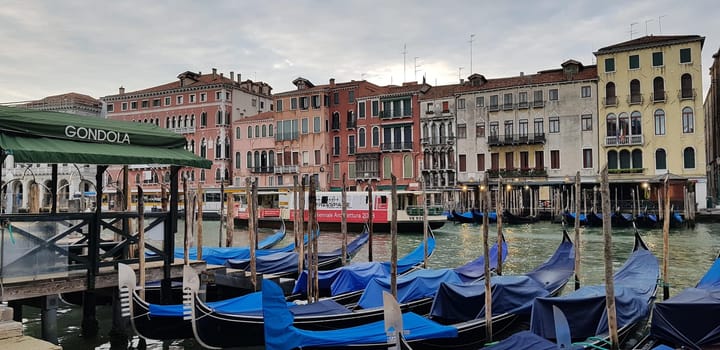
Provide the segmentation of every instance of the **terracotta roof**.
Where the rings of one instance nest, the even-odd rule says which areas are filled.
[[[28,105],[53,104],[75,104],[96,105],[100,105],[100,100],[94,98],[90,96],[73,92],[58,95],[50,96],[44,98],[39,100],[28,103]]]
[[[233,121],[233,124],[236,124],[249,122],[268,119],[272,119],[274,118],[275,112],[270,111],[266,111],[252,116],[240,118],[240,119]]]
[[[478,86],[473,86],[471,82],[467,82],[463,85],[457,88],[455,92],[479,91],[500,89],[523,86],[566,82],[597,79],[597,68],[595,64],[588,66],[583,66],[581,70],[576,74],[569,78],[566,75],[563,69],[558,69],[542,71],[535,74],[529,74],[521,76],[508,77],[504,78],[487,79],[485,83]]]
[[[454,84],[450,85],[435,86],[431,87],[430,90],[421,97],[420,100],[434,100],[440,98],[449,97],[453,96],[456,92],[460,91],[464,86],[461,84]]]
[[[116,97],[130,95],[152,93],[190,87],[201,87],[207,85],[225,84],[234,85],[240,88],[239,83],[225,76],[221,77],[220,73],[214,74],[204,74],[200,75],[196,74],[191,74],[194,72],[183,72],[178,77],[185,75],[186,76],[193,76],[190,78],[182,79],[186,82],[181,87],[181,79],[178,79],[172,82],[152,87],[145,89],[127,92],[121,95],[119,94],[104,96],[107,97]],[[260,82],[256,82],[256,84],[267,85],[266,83]]]
[[[658,36],[650,35],[612,45],[599,49],[595,54],[601,54],[638,49],[642,48],[662,46],[662,45],[677,44],[696,41],[701,41],[701,46],[703,45],[705,37],[697,35],[662,35]]]

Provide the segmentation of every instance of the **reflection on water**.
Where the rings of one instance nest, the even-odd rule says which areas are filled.
[[[681,289],[694,285],[713,261],[720,249],[720,224],[699,224],[693,229],[678,229],[670,232],[670,263],[669,268],[671,295],[677,294]],[[562,238],[560,225],[542,222],[530,225],[506,226],[504,232],[508,245],[509,255],[504,266],[504,274],[518,274],[525,273],[544,261],[552,254]],[[478,257],[482,251],[482,226],[447,224],[436,231],[437,247],[429,262],[431,268],[455,267]],[[77,307],[62,307],[58,315],[61,345],[73,349],[110,348],[107,335],[110,328],[111,310],[101,305],[98,309],[101,337],[86,340],[79,337],[81,316],[81,310]],[[598,228],[582,228],[581,233],[581,281],[583,285],[602,283],[604,270],[602,229]],[[634,240],[632,229],[614,229],[613,234],[613,260],[615,269],[619,268],[631,252]],[[391,254],[390,235],[386,233],[375,233],[373,240],[373,256],[375,260],[388,260]],[[663,246],[662,230],[641,230],[643,239],[662,264]],[[398,236],[398,253],[401,257],[415,248],[422,240],[422,234],[403,233]],[[39,315],[36,309],[25,307],[26,334],[40,337]],[[217,246],[219,222],[215,221],[206,221],[203,226],[203,240],[206,246]],[[341,245],[342,235],[334,232],[322,232],[319,245],[321,251],[333,250]],[[175,348],[200,349],[191,341],[176,341],[164,344],[160,342],[147,344],[149,349]],[[247,229],[235,230],[234,241],[236,246],[247,245],[248,239]],[[352,261],[368,261],[368,247],[366,244]],[[496,241],[497,231],[495,224],[489,227],[490,245]],[[279,245],[293,243],[292,230],[288,230],[288,235]],[[260,233],[260,239],[273,232],[264,228]],[[176,236],[176,246],[182,246],[182,233]],[[354,238],[360,232],[350,232],[348,240]],[[574,237],[573,229],[569,228],[570,237]],[[180,231],[185,226],[178,224]],[[137,336],[132,344],[137,345]]]

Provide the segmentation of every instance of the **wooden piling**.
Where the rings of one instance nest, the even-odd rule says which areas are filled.
[[[139,270],[139,289],[141,298],[145,300],[145,282],[146,276],[145,265],[146,265],[144,249],[145,244],[144,225],[144,195],[142,187],[138,185],[137,190],[138,199],[137,203],[138,225],[138,248]],[[188,251],[186,248],[184,257],[187,265],[188,259]]]
[[[368,251],[368,261],[371,262],[373,261],[373,234],[374,228],[373,207],[374,203],[373,194],[372,181],[370,181],[368,187],[368,222],[369,228]]]
[[[222,232],[224,224],[223,220],[224,218],[224,182],[221,182],[220,187],[220,206],[219,210],[220,220],[218,230],[218,247],[222,247]]]
[[[669,175],[666,175],[664,182],[664,209],[663,232],[663,261],[662,270],[663,300],[667,300],[669,297],[669,277],[668,273],[669,259],[669,233],[671,216],[670,211],[669,179]]]
[[[308,302],[317,302],[319,295],[317,289],[317,280],[318,276],[317,272],[318,268],[317,263],[317,238],[315,230],[317,222],[316,219],[316,187],[314,177],[310,177],[310,181],[308,200],[308,210],[309,214],[308,221],[308,234],[310,240],[308,246],[309,250],[308,255],[309,260],[308,267]]]
[[[500,176],[498,180],[498,193],[500,194],[498,197],[498,201],[496,201],[497,229],[497,241],[498,249],[496,273],[499,275],[502,275],[502,263],[503,255],[502,242],[503,210],[503,194],[507,193],[503,185],[503,178]],[[485,265],[489,265],[491,263],[486,259],[490,258],[486,251],[485,259],[487,261]],[[489,274],[485,276],[487,279],[490,275]]]
[[[397,301],[397,252],[397,217],[398,201],[396,184],[397,186],[397,178],[393,173],[391,176],[391,200],[392,204],[391,221],[390,231],[391,237],[391,293]]]
[[[426,185],[424,177],[421,177],[422,194],[423,208],[423,243],[424,247],[423,264],[423,268],[428,268],[428,231],[429,227],[428,220],[428,210],[426,192]]]
[[[610,195],[607,164],[601,170],[601,194],[603,218],[604,253],[606,301],[608,324],[611,350],[619,350],[619,344],[614,290],[612,250],[611,212],[609,196]]]
[[[580,279],[580,268],[581,270],[580,259],[581,256],[580,251],[580,245],[581,241],[580,234],[580,214],[579,207],[580,197],[576,196],[575,201],[576,199],[576,207],[574,227],[574,237],[575,259],[574,263],[575,279],[575,290],[579,289],[581,284]],[[580,173],[578,170],[575,177],[575,192],[579,193],[581,188]]]
[[[203,204],[204,200],[203,189],[199,181],[198,183],[195,197],[195,201],[197,208],[197,212],[195,222],[196,222],[197,238],[196,242],[197,256],[197,260],[202,260],[203,234]]]
[[[184,235],[183,233],[184,241],[184,264],[189,266],[189,254],[191,237],[190,232],[191,214],[192,214],[188,207],[189,201],[188,199],[189,193],[187,181],[187,177],[183,176],[182,181],[183,193],[185,209],[184,218]]]
[[[234,195],[229,192],[227,201],[226,220],[225,222],[226,226],[226,247],[230,247],[233,246],[234,232]]]
[[[486,263],[484,264],[485,298],[485,311],[486,319],[492,315],[492,303],[491,286],[490,263],[487,259],[489,256],[489,246],[488,242],[489,236],[489,209],[491,202],[488,175],[486,172],[483,184],[486,190],[485,192],[486,204],[483,208],[483,223],[482,227],[483,245],[483,255],[486,259]],[[486,337],[485,342],[488,343],[492,342],[493,335],[492,322],[486,322]],[[500,194],[502,190],[500,185],[498,189]],[[498,215],[498,220],[500,216]]]
[[[346,174],[343,172],[342,176],[341,211],[341,222],[342,244],[342,265],[344,266],[347,262],[347,225],[347,202],[346,179]]]
[[[252,181],[248,176],[246,179],[246,199],[247,203],[248,223],[248,238],[250,250],[250,258],[251,280],[252,285],[253,283],[254,290],[257,290],[256,262],[255,251],[255,246],[254,242],[255,236],[255,228],[254,226],[255,222],[253,218],[255,214],[255,209],[253,206],[254,202],[253,201]]]
[[[304,218],[305,208],[305,185],[304,181],[299,185],[300,191],[299,196],[298,217],[298,229],[300,238],[299,251],[298,258],[299,256],[299,265],[301,269],[307,267],[307,263],[305,260],[306,253],[305,248],[306,247],[305,242]],[[308,270],[308,279],[310,278]]]

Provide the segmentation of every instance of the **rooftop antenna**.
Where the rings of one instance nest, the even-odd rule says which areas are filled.
[[[659,29],[659,33],[662,34],[662,33],[661,19],[667,15],[662,15],[658,17],[658,23]]]
[[[630,32],[629,30],[630,35],[630,39],[632,39],[633,38],[633,34],[635,34],[638,32],[633,29],[633,26],[638,24],[638,22],[632,22],[630,25]]]
[[[417,73],[421,70],[417,69],[423,65],[417,65],[417,61],[419,57],[414,57],[414,61],[415,71],[414,69],[415,75],[415,81],[417,81]]]
[[[470,73],[473,74],[473,43],[475,35],[476,34],[472,34],[471,33],[469,42],[470,44]]]
[[[648,33],[648,24],[649,22],[653,22],[655,20],[653,19],[647,19],[649,20],[645,20],[645,34],[646,36],[650,35]]]
[[[406,44],[404,44],[403,51],[402,50],[403,58],[403,67],[404,71],[403,76],[403,82],[407,81],[406,80],[406,55],[407,53]]]

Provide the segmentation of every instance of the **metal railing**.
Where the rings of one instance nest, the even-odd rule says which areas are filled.
[[[681,89],[678,93],[678,98],[682,100],[685,99],[695,99],[696,95],[695,89]]]
[[[402,110],[384,111],[380,111],[380,117],[383,119],[401,118],[412,117],[412,109],[408,109],[410,110]]]
[[[642,145],[644,142],[644,138],[642,134],[640,135],[634,135],[612,136],[607,136],[605,144],[607,146],[611,146],[634,145]]]
[[[390,143],[381,143],[381,150],[384,151],[395,151],[412,150],[412,142],[392,142]]]
[[[250,170],[251,173],[274,173],[275,171],[273,166],[262,166],[260,167],[251,167]]]
[[[275,174],[280,174],[297,173],[299,172],[298,167],[298,165],[285,165],[283,166],[275,166],[273,167]]]
[[[542,168],[523,168],[501,169],[487,169],[488,176],[492,178],[496,178],[499,176],[510,178],[511,177],[547,177],[547,167]]]
[[[522,144],[530,144],[545,143],[546,139],[545,133],[527,133],[523,134],[499,135],[488,135],[488,145],[493,146],[511,145]]]
[[[606,106],[617,106],[618,102],[617,96],[608,96],[603,99],[603,105]]]
[[[643,96],[640,94],[632,94],[628,96],[628,104],[632,105],[635,104],[642,104],[644,99],[643,100]]]
[[[666,95],[664,90],[658,90],[651,94],[651,100],[654,102],[665,102],[666,100]]]

